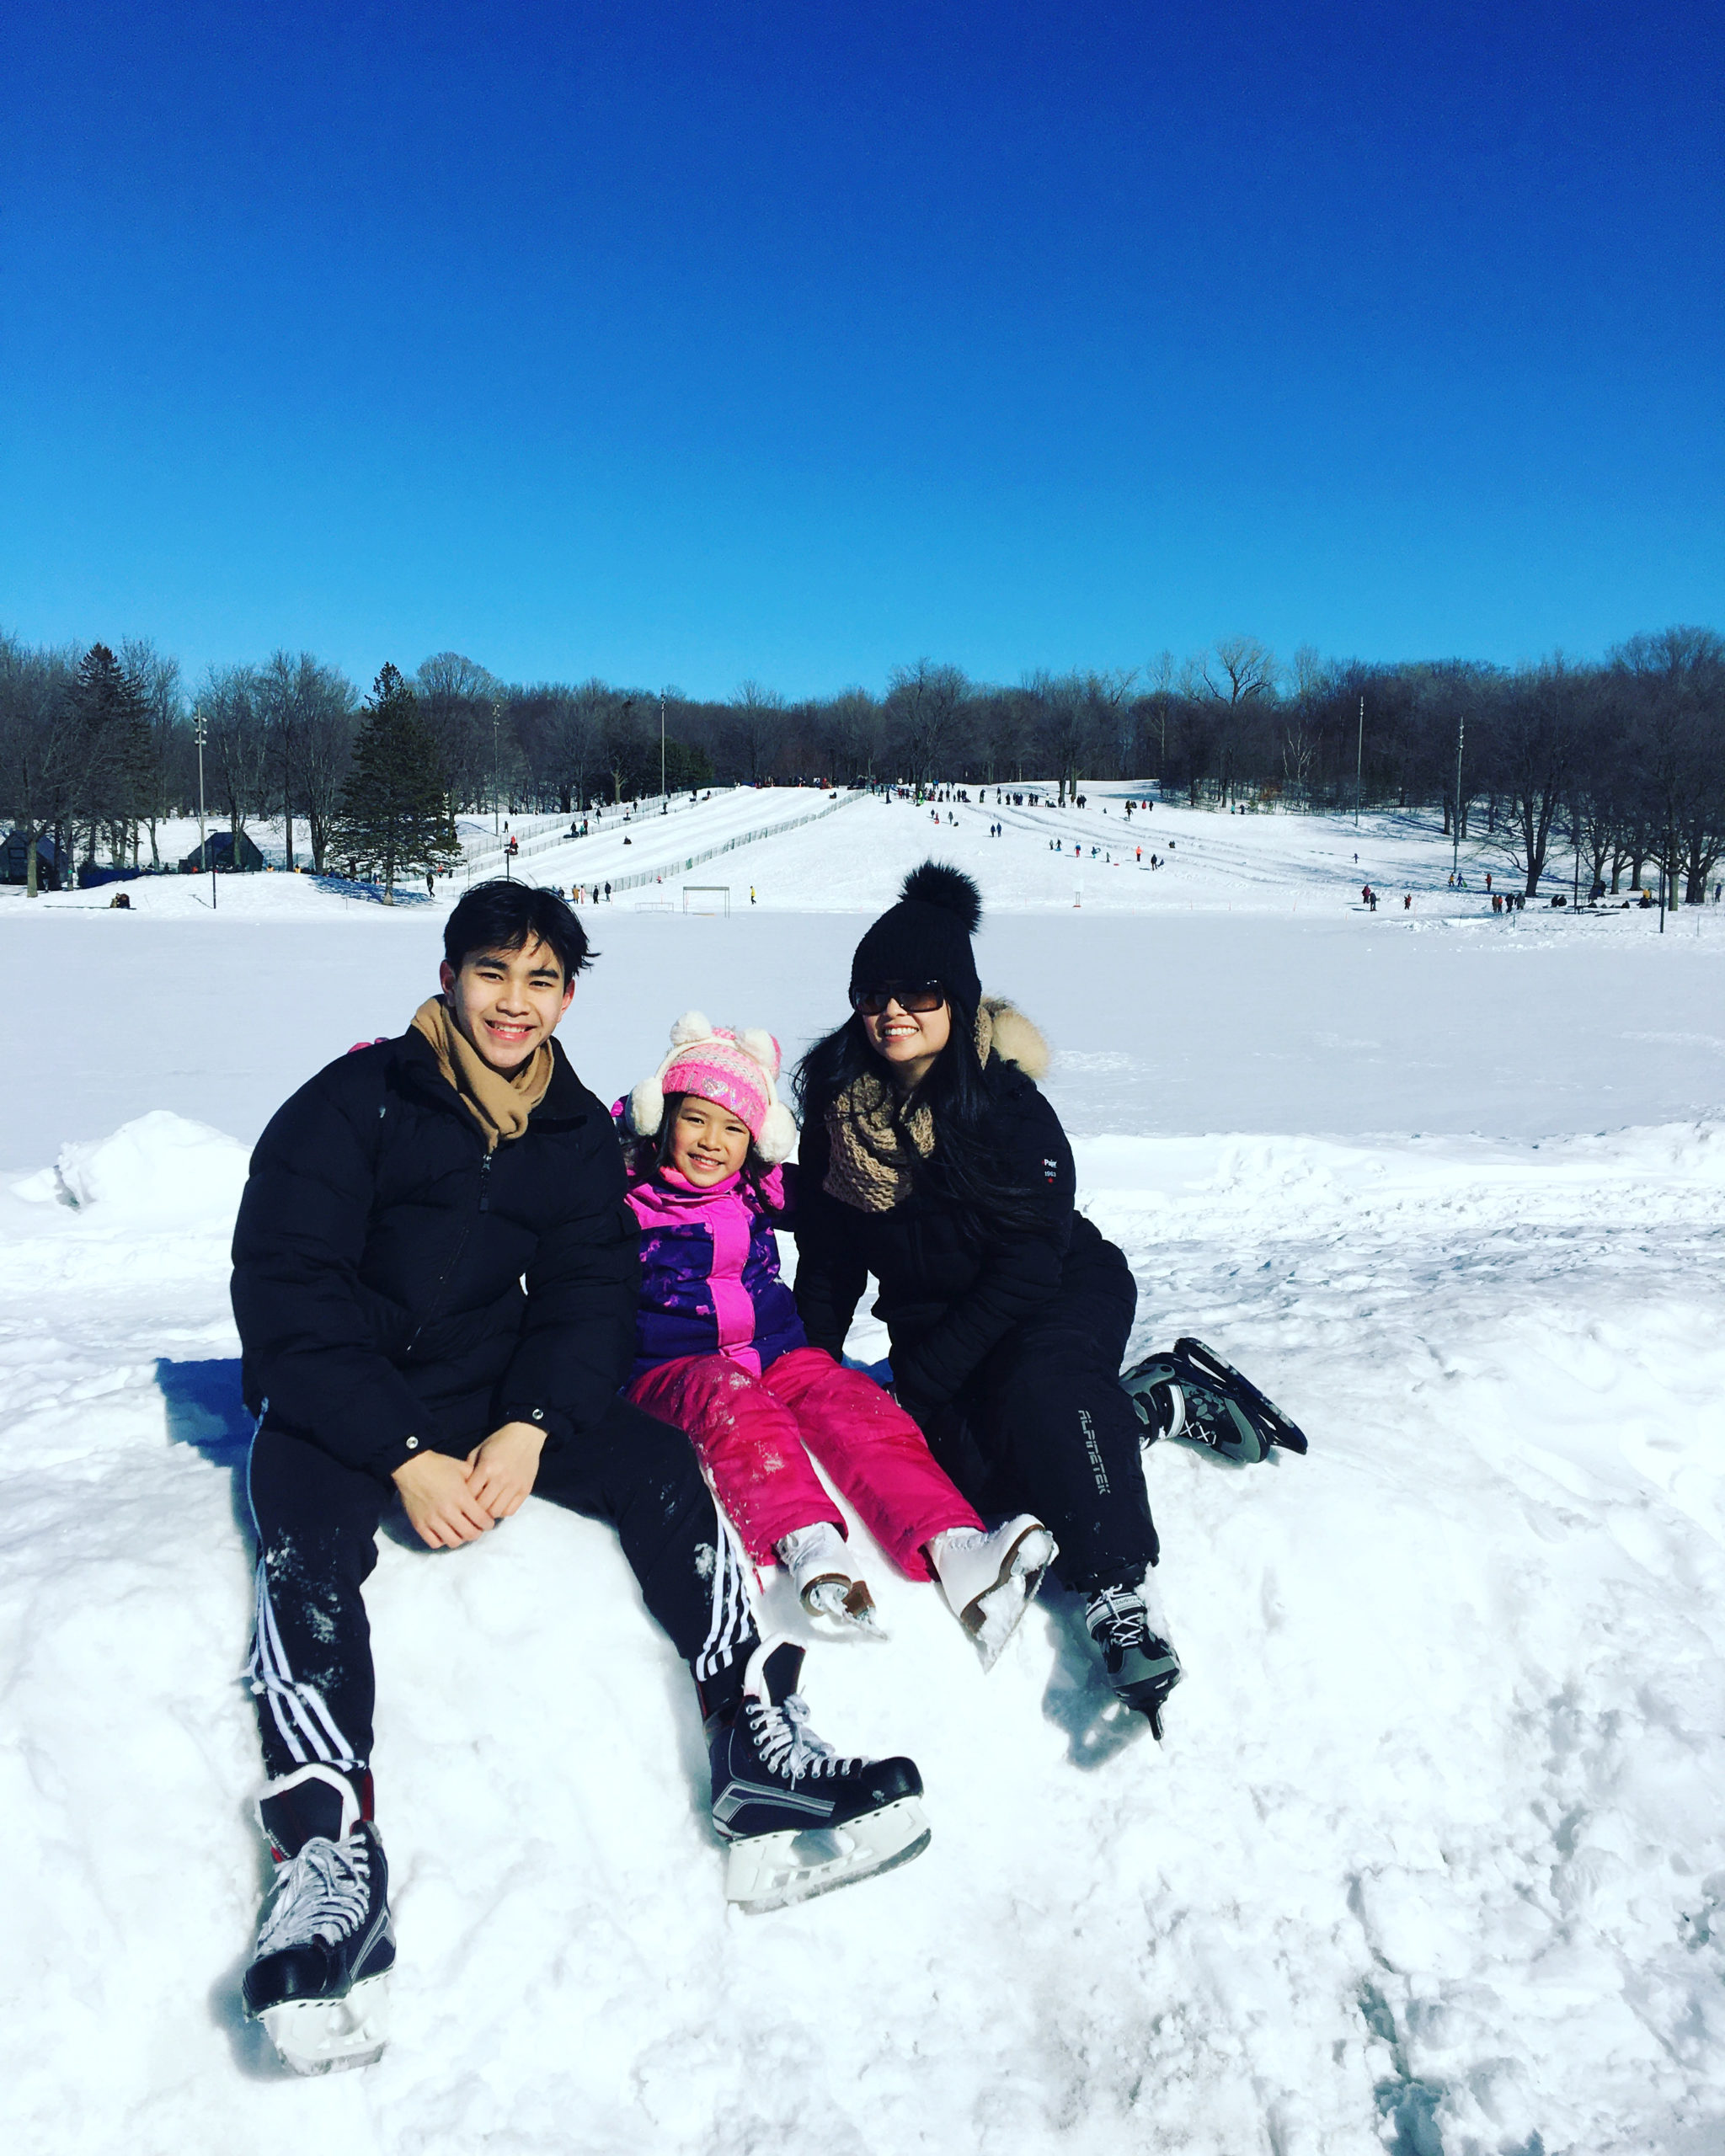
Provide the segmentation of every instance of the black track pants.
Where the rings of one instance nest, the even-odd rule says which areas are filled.
[[[927,1432],[936,1457],[969,1501],[986,1515],[1032,1510],[1051,1529],[1060,1548],[1054,1569],[1064,1585],[1080,1591],[1135,1582],[1159,1554],[1143,1473],[1138,1420],[1118,1379],[1135,1309],[1136,1287],[1121,1252],[1105,1244],[1081,1264],[1071,1267],[1057,1295],[991,1353],[949,1406],[932,1417]]]
[[[356,1775],[370,1769],[375,1682],[362,1586],[377,1563],[376,1532],[393,1492],[371,1475],[341,1464],[311,1441],[271,1427],[267,1419],[254,1440],[249,1465],[250,1499],[259,1543],[256,1620],[249,1677],[257,1706],[266,1770],[272,1780],[319,1759]],[[756,1641],[742,1571],[685,1434],[619,1399],[599,1428],[566,1444],[547,1443],[533,1494],[614,1525],[649,1609],[687,1661],[711,1707],[740,1689],[740,1673]]]

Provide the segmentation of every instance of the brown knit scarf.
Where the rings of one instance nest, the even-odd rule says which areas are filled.
[[[500,1143],[520,1137],[527,1129],[529,1117],[546,1096],[554,1068],[551,1043],[543,1042],[513,1075],[505,1075],[488,1065],[457,1027],[446,1001],[441,996],[429,998],[416,1012],[409,1028],[421,1035],[431,1047],[441,1074],[485,1134],[488,1154]]]
[[[937,1142],[932,1112],[925,1102],[904,1095],[873,1070],[864,1071],[836,1097],[825,1117],[831,1157],[823,1187],[826,1193],[863,1213],[885,1213],[910,1195],[915,1161],[931,1157]],[[992,1047],[994,1026],[991,1011],[985,1003],[976,1014],[975,1040],[979,1063],[985,1065]]]

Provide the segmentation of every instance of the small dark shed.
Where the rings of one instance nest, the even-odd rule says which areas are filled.
[[[0,881],[24,886],[28,882],[28,832],[14,828],[0,844]],[[45,834],[38,836],[36,843],[39,889],[56,890],[61,887],[62,878],[60,855],[51,837]]]
[[[211,832],[204,844],[183,859],[179,864],[181,873],[206,873],[212,866],[217,873],[261,871],[264,865],[260,851],[247,834],[240,833],[237,858],[232,832],[227,830]]]

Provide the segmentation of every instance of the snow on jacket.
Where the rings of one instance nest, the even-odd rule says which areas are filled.
[[[698,1189],[672,1169],[657,1167],[631,1180],[627,1200],[641,1229],[642,1274],[632,1380],[666,1362],[688,1356],[724,1354],[756,1375],[784,1353],[808,1344],[791,1290],[780,1276],[774,1226],[789,1224],[785,1170],[775,1167],[756,1182],[740,1171],[716,1185]]]
[[[553,1043],[553,1076],[524,1134],[487,1154],[483,1134],[416,1033],[342,1056],[302,1086],[274,1116],[255,1147],[234,1233],[232,1292],[248,1406],[346,1463],[383,1477],[424,1448],[462,1454],[506,1420],[531,1421],[557,1442],[576,1438],[609,1412],[628,1364],[638,1278],[636,1222],[624,1203],[624,1175],[607,1114]]]
[[[1124,1260],[1076,1207],[1076,1171],[1071,1150],[1058,1117],[1034,1081],[1048,1067],[1049,1049],[1037,1028],[1010,1004],[990,998],[994,1047],[984,1071],[996,1161],[1005,1179],[1041,1197],[1039,1223],[989,1237],[967,1214],[921,1190],[884,1213],[865,1213],[830,1195],[824,1187],[830,1155],[823,1104],[811,1102],[801,1139],[802,1183],[798,1222],[797,1304],[810,1341],[838,1357],[870,1273],[880,1287],[873,1312],[888,1324],[895,1390],[902,1403],[921,1420],[953,1399],[1012,1328],[1054,1297],[1069,1278],[1090,1278],[1093,1268],[1124,1273]]]

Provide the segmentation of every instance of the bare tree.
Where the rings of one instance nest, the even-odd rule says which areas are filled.
[[[950,765],[959,739],[969,685],[961,669],[923,658],[911,666],[895,668],[889,675],[885,711],[904,775],[922,785],[930,785],[952,775]]]
[[[182,777],[188,736],[179,660],[158,653],[152,639],[129,639],[120,647],[120,662],[141,699],[150,739],[142,755],[140,815],[147,830],[153,868],[160,866],[157,824],[168,811],[170,792]],[[135,828],[132,841],[133,866],[137,866],[138,841]]]
[[[1165,648],[1145,670],[1146,689],[1138,705],[1140,739],[1153,760],[1153,770],[1160,788],[1168,768],[1167,742],[1169,721],[1178,699],[1179,669],[1172,652]]]
[[[1612,654],[1613,669],[1638,691],[1632,755],[1640,804],[1648,839],[1663,865],[1665,888],[1674,901],[1680,876],[1686,904],[1701,903],[1709,876],[1725,850],[1725,640],[1709,628],[1679,626],[1632,638]]]
[[[296,657],[279,648],[256,674],[254,691],[257,717],[264,730],[269,780],[282,808],[285,867],[291,873],[296,865],[295,805],[302,739],[310,703],[316,692],[317,663],[310,654],[302,653]]]
[[[337,826],[357,727],[355,714],[359,695],[354,685],[336,668],[318,664],[310,681],[302,684],[296,745],[296,781],[298,797],[306,814],[313,868],[321,873],[327,869],[329,847]]]
[[[74,663],[71,654],[63,651],[29,649],[11,637],[0,632],[0,786],[26,836],[26,882],[28,896],[37,896],[42,883],[37,843],[51,828],[58,832],[61,862],[66,860],[64,824],[69,807],[72,764],[69,691]]]
[[[734,775],[749,783],[757,783],[767,775],[783,720],[784,698],[751,679],[740,683],[722,735],[724,756]]]
[[[585,803],[592,783],[606,767],[606,725],[620,700],[618,693],[595,677],[572,688],[553,684],[510,693],[507,708],[537,795],[542,801],[553,797],[564,814]]]
[[[873,697],[863,688],[855,686],[815,707],[809,716],[826,773],[836,780],[852,777],[872,782],[882,736],[881,712]]]
[[[477,809],[493,804],[502,789],[501,752],[507,745],[499,721],[506,696],[501,684],[482,665],[458,653],[446,650],[429,657],[419,668],[414,683],[419,713],[435,739],[451,796],[459,807]]]
[[[1493,712],[1489,749],[1494,779],[1507,810],[1508,824],[1498,841],[1514,865],[1525,874],[1524,895],[1534,896],[1547,860],[1554,824],[1570,779],[1578,731],[1575,679],[1561,655],[1519,673],[1503,686]]]
[[[1278,667],[1273,653],[1252,636],[1239,634],[1224,637],[1194,662],[1196,683],[1219,710],[1220,791],[1224,802],[1233,798],[1240,746],[1240,718],[1254,705],[1274,702]]]
[[[1321,744],[1321,712],[1324,697],[1335,673],[1311,644],[1297,647],[1292,664],[1291,696],[1281,705],[1279,732],[1284,785],[1302,805],[1306,802]]]
[[[210,669],[198,702],[206,725],[209,751],[218,791],[227,803],[237,867],[247,819],[268,813],[269,745],[258,706],[259,676],[249,665]]]

